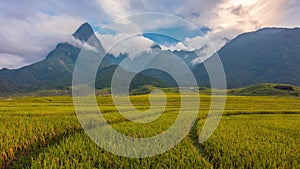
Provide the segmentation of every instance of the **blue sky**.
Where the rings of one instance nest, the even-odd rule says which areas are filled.
[[[298,18],[300,11],[300,1],[296,0],[274,0],[270,1],[260,0],[188,0],[184,1],[174,0],[92,0],[87,1],[77,0],[25,0],[0,1],[0,22],[1,26],[0,37],[0,68],[18,68],[44,59],[49,52],[54,49],[57,43],[73,41],[71,35],[82,23],[87,22],[91,23],[98,32],[97,34],[106,50],[110,49],[115,43],[129,36],[132,32],[137,31],[141,33],[155,30],[164,31],[168,33],[172,31],[178,35],[184,35],[184,37],[180,37],[180,41],[172,41],[154,36],[146,38],[142,36],[138,36],[128,39],[127,43],[121,43],[119,47],[114,49],[111,53],[130,52],[151,46],[154,40],[162,45],[163,49],[174,50],[195,50],[200,49],[208,44],[208,38],[212,47],[203,52],[205,58],[225,44],[224,38],[232,39],[240,33],[252,31],[265,27],[300,27],[300,22]],[[117,25],[111,24],[120,18],[140,13],[142,12],[152,12],[165,13],[179,17],[195,25],[198,29],[189,29],[170,19],[159,17],[155,18],[148,24],[141,24],[145,18],[136,17],[128,19],[124,19],[123,26],[126,25],[127,30],[121,25]],[[105,30],[103,28],[107,25],[111,26]],[[201,35],[200,31],[204,32],[205,36]]]
[[[154,41],[156,43],[160,45],[170,46],[172,45],[176,45],[179,41],[180,43],[180,41],[171,37],[158,34],[152,33],[144,33],[143,36],[149,39]]]

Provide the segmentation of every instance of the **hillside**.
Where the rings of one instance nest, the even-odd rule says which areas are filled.
[[[39,90],[65,90],[69,89],[72,84],[73,70],[78,56],[81,48],[69,42],[65,42],[63,43],[59,43],[54,50],[53,50],[47,55],[45,59],[37,63],[17,69],[13,70],[5,69],[0,70],[0,93],[4,94],[21,93],[28,93]],[[113,73],[107,73],[103,70],[107,68],[110,69],[112,65],[117,61],[111,62],[113,56],[106,56],[102,61],[98,69],[98,73],[97,80],[95,86],[99,88],[107,87],[109,83]],[[88,39],[93,36],[94,37],[94,32],[89,24],[85,23],[73,34],[74,39],[83,43],[87,43]],[[134,87],[138,87],[145,84],[145,83],[156,86],[157,85],[161,85],[163,84],[154,78],[149,78],[148,76],[140,74],[133,83]],[[104,50],[101,43],[98,39],[94,38],[92,42],[92,43],[96,44],[98,50],[104,52]]]
[[[283,28],[266,28],[257,31],[239,35],[219,50],[218,53],[223,64],[226,75],[227,83],[228,88],[239,88],[258,84],[271,83],[300,85],[300,28],[291,29]],[[37,63],[18,69],[13,70],[5,69],[0,70],[0,90],[1,94],[24,93],[40,90],[64,90],[69,89],[72,83],[72,73],[81,47],[71,42],[64,42],[58,44],[55,49],[48,54],[45,59]],[[160,53],[162,59],[155,61],[167,69],[178,67],[178,63],[173,63],[167,58],[172,55],[176,55],[191,68],[198,82],[198,86],[210,86],[208,77],[205,69],[202,63],[194,65],[190,62],[198,56],[194,52],[182,51],[163,51],[159,45],[153,45],[152,50]],[[121,66],[124,72],[131,73],[138,73],[139,63],[143,63],[143,59],[137,57],[135,66],[126,68],[120,63],[129,55],[126,53],[117,56],[107,53],[99,67],[96,82],[96,88],[101,89],[110,86],[111,77],[117,65]],[[140,89],[145,85],[171,87],[176,87],[177,85],[173,78],[165,72],[155,69],[148,69],[139,73],[132,84],[131,89]],[[89,24],[85,23],[73,34],[74,40],[80,43],[86,43],[90,37],[95,37],[93,29]],[[99,39],[93,38],[89,45],[95,46],[100,52],[105,52],[103,47]],[[216,54],[205,61],[208,64],[213,64]],[[182,79],[188,84],[188,79]],[[147,53],[142,53],[142,55],[147,55]],[[184,72],[180,72],[184,76]]]
[[[222,48],[218,52],[218,53],[223,64],[226,75],[228,87],[231,88],[243,87],[256,84],[267,83],[282,83],[296,85],[300,85],[300,30],[299,28],[290,29],[280,28],[266,28],[257,31],[243,34],[236,37],[236,38],[229,42]],[[200,85],[209,85],[209,83],[206,72],[202,64],[200,64],[192,70],[193,71]],[[205,62],[209,63],[217,56],[215,54]]]
[[[285,84],[274,84],[271,83],[267,84],[261,84],[249,86],[247,87],[232,89],[227,92],[229,96],[230,95],[247,96],[299,96],[300,94],[300,87],[298,86],[289,85]]]
[[[99,89],[100,89],[112,86],[111,85],[112,78],[114,73],[118,67],[117,65],[112,65],[98,72],[98,74],[96,78],[96,88]],[[150,76],[148,76],[141,74],[137,74],[133,79],[131,84],[130,86],[130,90],[136,89],[145,85],[151,85],[159,87],[163,87],[167,86],[162,82]],[[120,73],[126,77],[133,75],[133,73],[131,72],[126,71],[119,67],[122,73]]]

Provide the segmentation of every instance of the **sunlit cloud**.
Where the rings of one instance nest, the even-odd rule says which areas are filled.
[[[207,58],[214,52],[222,47],[227,41],[232,39],[242,33],[256,30],[265,27],[300,27],[300,22],[298,18],[300,10],[300,1],[296,0],[274,0],[270,1],[258,0],[189,0],[183,1],[175,0],[170,3],[169,1],[153,0],[144,0],[140,1],[134,0],[91,0],[87,3],[80,0],[47,0],[43,1],[35,0],[29,0],[27,1],[6,1],[0,2],[0,22],[1,26],[0,37],[0,68],[6,67],[15,68],[42,60],[55,47],[57,43],[67,41],[72,33],[84,22],[89,22],[96,28],[100,29],[108,23],[122,17],[120,24],[112,24],[106,29],[110,29],[115,33],[107,34],[102,34],[99,30],[99,37],[104,46],[111,46],[114,40],[131,33],[140,33],[162,29],[168,29],[174,31],[175,27],[180,27],[178,21],[168,18],[157,18],[153,17],[149,24],[139,24],[144,22],[145,18],[139,17],[133,17],[129,20],[126,16],[136,14],[142,12],[155,12],[168,13],[177,17],[181,17],[192,23],[200,29],[204,27],[209,29],[205,37],[192,33],[187,37],[180,37],[178,44],[162,45],[163,49],[168,50],[201,50],[206,44],[206,37],[214,47],[203,53]],[[132,39],[131,43],[137,46],[140,44],[148,46],[155,42],[143,37]],[[184,30],[177,29],[177,34]],[[124,53],[129,48],[124,46]],[[121,52],[121,48],[114,53]],[[186,32],[193,32],[187,29]],[[110,37],[112,42],[108,42]]]

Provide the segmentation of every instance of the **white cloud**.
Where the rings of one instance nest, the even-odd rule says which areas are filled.
[[[130,6],[129,8],[130,3],[130,0],[99,0],[98,2],[101,7],[105,12],[106,14],[114,19],[115,19],[129,15],[131,13],[133,13],[133,11],[130,11]]]
[[[253,31],[265,27],[275,27],[288,25],[292,20],[295,27],[295,22],[292,18],[296,17],[289,17],[293,14],[297,13],[295,7],[291,8],[291,4],[299,7],[300,4],[295,1],[279,0],[270,1],[256,0],[251,0],[247,1],[241,0],[225,0],[217,3],[212,3],[208,4],[210,11],[206,10],[200,11],[201,7],[199,9],[191,7],[187,9],[199,14],[199,16],[189,15],[190,13],[183,10],[182,13],[185,13],[185,17],[198,25],[198,26],[205,25],[213,30],[206,35],[210,41],[209,43],[205,37],[198,36],[193,38],[186,38],[185,41],[188,46],[195,49],[202,49],[200,53],[201,57],[193,61],[194,63],[198,63],[209,57],[223,46],[228,39],[232,39],[241,33]],[[205,50],[203,50],[202,46],[206,46]],[[300,23],[298,20],[298,26]]]
[[[96,52],[100,52],[99,51],[96,46],[93,46],[86,42],[79,40],[75,38],[73,37],[75,36],[69,36],[69,39],[67,41],[68,43],[76,47],[82,49],[80,48],[85,48],[83,49]]]
[[[25,1],[0,1],[0,22],[1,26],[0,37],[0,53],[5,53],[16,57],[0,57],[0,67],[9,62],[8,66],[13,67],[11,63],[7,58],[22,58],[24,61],[16,60],[16,68],[21,62],[25,64],[32,63],[43,59],[48,52],[55,47],[57,43],[66,41],[69,37],[82,23],[87,21],[100,27],[111,20],[140,12],[161,12],[183,17],[194,24],[199,28],[205,26],[213,29],[207,35],[217,50],[224,44],[224,38],[232,39],[240,33],[251,31],[264,27],[293,27],[300,26],[299,18],[300,4],[300,0],[274,0],[270,1],[260,0],[190,0],[183,1],[179,0],[166,1],[156,0],[91,0],[87,3],[80,0],[46,0],[42,1],[38,0],[29,0]],[[133,17],[129,20],[125,19],[120,24],[111,26],[117,31],[117,36],[107,35],[103,35],[101,40],[110,45],[107,38],[112,38],[113,42],[131,33],[135,33],[162,28],[178,26],[178,22],[168,19],[152,15],[149,20],[139,16]],[[143,48],[149,46],[151,41],[140,36],[136,42],[122,43],[122,48],[116,49],[116,53],[120,52],[133,51],[132,46]],[[193,48],[198,49],[206,45],[201,37],[194,37],[185,40],[184,43],[188,43]],[[183,44],[179,44],[168,47],[173,50],[184,49]],[[205,55],[210,55],[210,51]]]
[[[181,42],[178,42],[177,44],[169,46],[162,46],[160,47],[164,50],[177,51],[183,50],[186,51],[193,51],[194,49],[187,46]]]
[[[19,56],[26,60],[27,63],[33,63],[45,58],[48,53],[55,47],[58,42],[63,42],[67,41],[69,36],[82,22],[82,21],[67,15],[53,16],[46,15],[41,13],[37,13],[33,18],[33,16],[29,19],[23,19],[13,18],[7,19],[0,16],[0,22],[1,28],[0,37],[0,52]],[[0,62],[2,63],[7,62],[2,56]]]
[[[124,16],[113,20],[113,21],[108,23],[107,25],[103,25],[101,24],[96,26],[103,28],[101,29],[106,29],[113,30],[119,33],[125,33],[129,34],[151,32],[156,31],[160,29],[171,29],[175,27],[185,27],[188,29],[190,29],[188,24],[182,20],[182,18],[173,15],[154,12],[149,12],[145,13],[140,13],[128,15],[124,15]]]
[[[121,53],[133,54],[134,53],[141,50],[148,49],[154,44],[154,42],[142,36],[126,34],[122,33],[114,35],[108,34],[102,34],[96,33],[96,35],[101,42],[106,52],[107,52],[114,55],[114,56],[118,56]]]
[[[218,29],[216,29],[207,33],[206,36],[198,36],[191,38],[185,38],[184,43],[180,42],[174,45],[166,47],[167,46],[162,46],[162,49],[167,50],[175,51],[176,50],[180,50],[191,51],[195,50],[199,56],[200,57],[194,60],[193,59],[193,64],[199,63],[205,60],[211,56],[216,52],[222,47],[229,41],[228,37],[234,37],[241,31],[234,28],[228,28],[226,29],[221,27]]]
[[[180,17],[173,15],[163,13],[155,12],[151,12],[147,13],[143,13],[135,15],[130,16],[130,20],[134,23],[136,23],[142,31],[151,31],[159,29],[165,29],[177,27],[181,27],[179,26],[185,27],[189,26]]]
[[[4,53],[0,53],[0,69],[3,68],[8,68],[10,69],[19,68],[23,66],[28,64],[28,62],[27,64],[22,56],[15,55]]]
[[[41,13],[38,13],[37,16],[38,21],[33,24],[38,24],[33,26],[42,34],[59,34],[63,36],[62,38],[69,35],[75,31],[84,21],[84,20],[68,15],[64,15],[52,16]]]
[[[299,4],[294,0],[287,2],[287,0],[276,0],[272,1],[254,0],[203,0],[202,1],[190,0],[184,2],[176,1],[168,6],[164,3],[160,1],[151,1],[143,0],[135,6],[145,11],[157,8],[161,12],[170,12],[177,15],[182,16],[190,21],[199,27],[206,26],[212,29],[212,31],[208,32],[207,37],[198,36],[191,38],[187,38],[183,41],[189,46],[186,46],[181,42],[175,45],[167,46],[162,46],[163,49],[168,50],[180,50],[201,49],[201,60],[210,56],[222,47],[226,43],[228,39],[232,39],[241,33],[246,32],[253,31],[266,26],[281,26],[280,24],[287,20],[286,11],[290,6],[292,4]],[[175,19],[167,19],[160,17],[156,18],[154,13],[149,19],[144,16],[133,16],[124,24],[114,25],[110,28],[114,29],[120,32],[124,31],[141,32],[149,30],[154,30],[158,28],[166,28],[178,26]],[[123,9],[117,11],[123,11],[115,14],[112,10],[111,15],[118,17],[132,13],[131,9],[135,9],[134,1],[127,0],[119,4],[116,9]],[[149,24],[144,24],[145,20],[149,21]]]

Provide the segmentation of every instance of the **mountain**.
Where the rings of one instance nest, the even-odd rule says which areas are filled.
[[[137,66],[138,65],[143,64],[145,60],[140,58],[150,57],[150,58],[157,54],[162,55],[161,59],[157,63],[156,65],[161,64],[159,65],[163,65],[164,69],[173,67],[174,68],[178,67],[175,63],[175,65],[170,63],[170,59],[164,59],[171,57],[171,55],[175,56],[181,59],[182,63],[184,63],[191,69],[195,67],[195,65],[191,62],[195,59],[199,57],[194,51],[174,51],[166,50],[168,51],[162,50],[162,49],[159,45],[155,44],[151,47],[152,54],[151,52],[150,54],[146,52],[142,53],[137,57],[133,59]],[[161,70],[155,69],[148,69],[141,72],[142,75],[153,77],[164,83],[170,87],[174,87],[178,85],[177,84],[175,80],[167,73]],[[109,53],[105,56],[112,64],[119,65],[124,69],[129,71],[139,73],[137,72],[140,72],[135,69],[135,65],[127,66],[120,63],[130,56],[126,53],[122,54],[119,54],[119,56],[115,56]],[[156,54],[154,54],[154,51],[156,51]]]
[[[217,52],[223,64],[226,76],[228,88],[232,88],[243,87],[256,84],[267,83],[282,83],[294,85],[300,85],[300,29],[298,28],[291,29],[281,28],[266,28],[253,32],[242,34],[238,36],[227,44]],[[203,64],[198,64],[193,70],[199,84],[202,85],[209,85],[208,77]],[[208,64],[213,64],[213,60],[217,57],[215,53],[214,55],[204,62]]]
[[[135,64],[124,64],[121,62],[126,61],[126,58],[131,57],[127,53],[123,54],[119,54],[117,57],[111,54],[106,54],[106,58],[112,63],[120,66],[124,69],[131,72],[140,73],[147,76],[153,77],[164,83],[166,85],[170,87],[176,87],[177,83],[173,77],[164,71],[167,70],[174,70],[180,73],[184,70],[178,71],[181,65],[185,64],[191,69],[196,66],[191,62],[195,59],[199,57],[194,51],[177,51],[163,50],[159,45],[155,44],[150,47],[151,52],[143,52],[139,54],[139,55],[135,57],[130,59]],[[152,68],[144,70],[140,72],[140,66],[142,65],[151,67],[149,64],[152,64],[153,67],[159,65],[163,68],[160,70]],[[145,65],[143,64],[148,61],[149,63]],[[178,58],[174,60],[174,57]],[[169,58],[173,57],[173,59]],[[145,59],[150,58],[152,59]]]
[[[91,36],[92,37],[94,34],[94,32],[90,25],[87,23],[85,23],[81,25],[73,35],[73,37],[81,41],[87,42]]]
[[[105,56],[105,58],[106,58],[114,65],[119,65],[127,56],[128,58],[128,54],[127,53],[121,54],[118,55],[120,56],[115,56],[111,54],[107,53]]]
[[[218,54],[223,64],[226,75],[228,88],[234,88],[266,83],[275,83],[296,85],[300,85],[300,28],[291,29],[281,28],[265,28],[254,32],[245,33],[238,36],[223,47],[215,54],[205,61],[206,64],[213,64]],[[81,50],[81,46],[85,44],[104,54],[104,49],[99,39],[97,39],[92,28],[88,23],[83,23],[73,35],[74,42],[69,42],[59,43],[54,50],[49,53],[44,60],[22,68],[13,70],[5,69],[0,70],[0,94],[6,94],[31,92],[36,90],[69,89],[72,84],[73,70],[79,54]],[[134,79],[129,90],[139,89],[144,90],[143,86],[147,85],[158,86],[177,86],[176,82],[167,72],[156,69],[149,69],[141,71],[141,67],[146,59],[149,67],[156,65],[160,65],[165,70],[174,71],[180,74],[180,77],[187,77],[181,66],[185,63],[193,71],[199,86],[209,86],[209,79],[203,63],[195,65],[191,62],[198,57],[194,51],[163,51],[160,46],[155,44],[151,48],[151,52],[143,52],[139,57],[133,58],[135,64],[126,64],[126,59],[130,57],[127,53],[116,56],[110,54],[106,54],[98,69],[95,86],[99,89],[110,86],[111,79],[114,72],[118,66],[123,75],[130,75],[137,74]],[[175,55],[182,61],[171,61],[169,58]],[[160,58],[152,60],[150,59],[155,52]],[[182,83],[189,85],[190,79],[184,78]],[[83,59],[89,60],[88,55]]]
[[[68,42],[63,43],[59,43],[54,50],[49,53],[44,60],[28,66],[13,70],[5,69],[0,70],[0,94],[22,93],[31,92],[37,90],[44,90],[59,89],[64,90],[68,89],[72,85],[72,81],[73,71],[76,61],[80,52],[80,47]],[[84,23],[73,35],[74,39],[75,39],[81,43],[87,43],[91,46],[96,47],[99,51],[104,52],[103,48],[100,41],[94,36],[94,31],[88,23]],[[112,66],[116,62],[111,62],[109,57],[105,57],[102,61],[99,67],[97,76],[96,87],[100,88],[107,87],[108,82],[112,75],[111,73],[107,74],[107,68],[112,70]],[[150,77],[143,75],[139,74],[135,83],[137,86],[145,84],[144,81],[151,85],[163,85],[163,83],[151,77],[151,81],[145,81]],[[101,81],[105,79],[105,82]]]
[[[121,74],[125,76],[122,77],[128,77],[134,75],[134,73],[132,72],[126,71],[116,65],[112,65],[104,69],[99,72],[96,78],[96,88],[101,89],[101,88],[110,87],[112,79],[112,77],[118,67],[121,71]],[[137,74],[133,79],[132,82],[129,87],[130,87],[131,90],[139,88],[146,85],[152,85],[158,87],[166,87],[165,83],[164,83],[153,77],[144,75],[140,73],[141,74]]]

